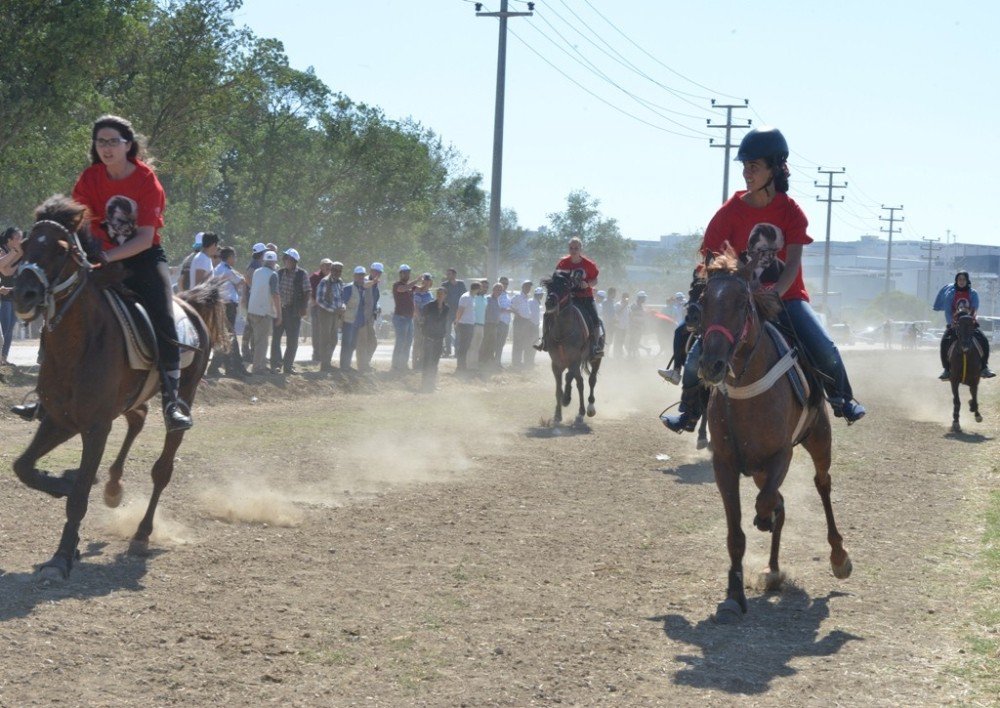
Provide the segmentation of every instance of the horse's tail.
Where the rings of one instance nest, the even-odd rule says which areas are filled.
[[[193,288],[179,293],[178,297],[193,308],[205,323],[212,346],[226,352],[230,344],[228,333],[228,323],[225,310],[225,302],[222,295],[223,281],[216,279],[211,279]]]

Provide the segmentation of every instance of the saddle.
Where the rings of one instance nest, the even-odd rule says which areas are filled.
[[[140,391],[126,408],[130,409],[142,403],[152,396],[159,384],[158,350],[154,328],[144,307],[134,300],[125,298],[119,293],[111,289],[106,289],[102,291],[118,321],[125,342],[127,358],[130,368],[149,372]],[[195,351],[200,349],[201,342],[194,324],[190,320],[188,312],[177,299],[173,297],[172,304],[173,316],[180,346],[180,368],[184,369],[192,364]]]

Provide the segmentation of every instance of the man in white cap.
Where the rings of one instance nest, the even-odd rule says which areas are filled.
[[[381,309],[379,305],[380,294],[378,284],[384,272],[384,265],[379,262],[372,262],[368,277],[365,281],[365,295],[363,305],[363,326],[358,328],[357,337],[357,345],[358,369],[364,373],[372,370],[371,362],[378,343],[376,331],[376,324],[381,315]]]
[[[307,272],[298,265],[300,258],[298,251],[289,247],[282,256],[283,267],[278,274],[282,310],[280,322],[276,322],[273,330],[270,351],[270,361],[272,372],[282,371],[286,374],[296,373],[293,365],[297,351],[302,317],[306,315],[311,295]],[[284,356],[281,350],[281,338],[284,334],[286,338]]]
[[[340,368],[342,372],[353,371],[351,360],[355,353],[359,331],[364,329],[365,324],[364,320],[366,308],[365,303],[369,289],[366,285],[366,268],[360,265],[354,268],[352,282],[344,286],[342,292],[343,311],[342,320],[342,336],[340,358]],[[361,356],[359,352],[358,361],[360,367]]]
[[[645,321],[647,316],[645,309],[645,302],[647,298],[646,292],[641,290],[636,293],[634,302],[632,304],[629,311],[629,322],[626,348],[630,357],[639,357],[641,352],[641,344],[645,331]]]
[[[243,297],[243,308],[247,309],[253,274],[256,270],[262,266],[263,253],[267,250],[265,243],[259,242],[253,245],[251,251],[251,258],[244,275],[247,286],[244,290]],[[242,357],[244,362],[252,362],[252,326],[248,316],[244,328],[242,342]]]
[[[532,280],[524,280],[519,291],[511,300],[511,310],[513,314],[512,335],[511,364],[512,368],[519,368],[527,365],[527,353],[535,339],[535,329],[532,325],[531,312],[532,289],[533,285]]]
[[[343,263],[330,261],[327,274],[316,284],[316,303],[312,322],[314,347],[316,358],[320,365],[320,372],[332,372],[331,359],[337,344],[337,335],[345,308],[343,297],[344,284],[341,279]],[[321,262],[321,269],[327,264]]]
[[[279,325],[282,311],[277,274],[274,270],[277,264],[277,253],[267,252],[262,255],[262,265],[253,272],[248,303],[248,322],[252,328],[253,338],[253,359],[252,374],[267,374],[266,359],[269,338],[275,325]]]
[[[183,259],[179,267],[179,273],[177,283],[177,290],[182,291],[190,289],[191,285],[191,264],[196,255],[200,253],[202,246],[203,231],[195,234],[191,252]]]
[[[213,258],[219,249],[219,236],[212,232],[206,232],[202,234],[201,248],[191,261],[188,289],[192,288],[206,281],[212,277],[214,270]]]
[[[540,328],[544,309],[542,303],[546,293],[544,287],[536,287],[533,292],[533,297],[528,303],[530,310],[530,317],[532,328],[529,340],[532,344],[540,337]],[[528,368],[533,368],[535,364],[536,349],[532,346],[528,346],[525,355],[525,366]]]
[[[411,269],[406,263],[399,266],[399,279],[393,286],[394,311],[392,318],[395,340],[391,367],[394,372],[405,372],[408,368],[408,363],[414,338],[414,323],[415,309],[414,294],[417,290],[426,291],[430,283],[422,280],[415,283],[410,283]]]

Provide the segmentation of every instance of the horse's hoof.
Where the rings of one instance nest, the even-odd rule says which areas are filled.
[[[715,617],[715,621],[720,624],[736,624],[742,620],[743,611],[739,603],[735,600],[728,598],[717,606]]]
[[[62,569],[56,566],[50,565],[44,565],[38,570],[37,579],[40,584],[48,585],[61,584],[67,580],[68,574]]]
[[[104,486],[104,500],[107,507],[112,508],[117,508],[120,504],[123,497],[123,487],[119,484],[115,484],[110,481]]]
[[[960,426],[958,422],[957,421],[952,424],[951,428],[951,432],[956,433],[961,433],[962,431]]]
[[[766,592],[772,592],[779,591],[783,587],[786,576],[783,571],[773,571],[766,569],[759,574],[758,579],[761,588]]]
[[[596,408],[593,404],[589,404],[587,410],[587,416],[590,417],[594,417],[596,414]]]
[[[709,447],[709,442],[707,438],[699,437],[696,444],[696,449],[701,450]]]
[[[579,415],[575,417],[574,422],[574,427],[580,427],[583,425],[584,421],[584,416],[580,415]]]
[[[128,552],[129,556],[145,557],[149,555],[149,545],[148,540],[144,540],[132,539],[129,545]]]
[[[982,416],[979,412],[975,412],[975,418],[976,422],[980,422],[984,421]]]
[[[836,578],[841,579],[846,579],[851,575],[853,567],[849,556],[847,556],[842,564],[838,566],[831,561],[831,565],[832,571]]]

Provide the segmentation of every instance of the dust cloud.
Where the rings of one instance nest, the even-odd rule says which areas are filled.
[[[251,475],[241,475],[239,479],[231,479],[227,486],[212,486],[203,491],[199,498],[200,505],[209,516],[227,522],[265,523],[273,526],[286,527],[298,526],[304,518],[304,513],[285,492],[274,488],[263,477]]]
[[[95,506],[98,523],[107,535],[129,540],[135,533],[141,520],[145,514],[147,506],[146,501],[131,503],[127,502],[118,508],[111,509],[101,506]],[[191,542],[190,529],[176,520],[160,505],[154,515],[153,531],[150,537],[150,542],[160,545],[184,545]]]

